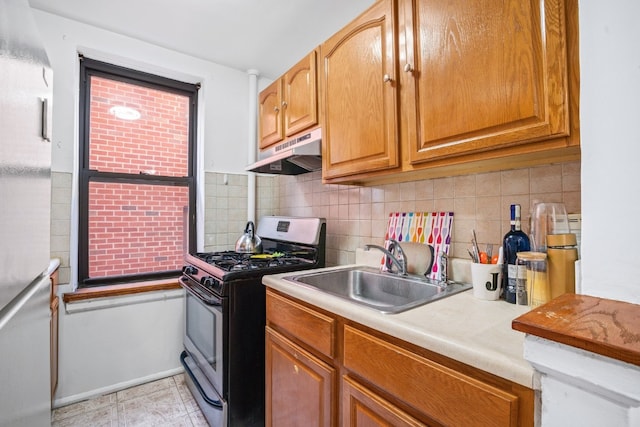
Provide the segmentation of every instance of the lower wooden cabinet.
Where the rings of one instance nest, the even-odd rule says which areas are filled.
[[[267,327],[266,338],[266,425],[275,427],[298,426],[310,426],[326,427],[334,425],[334,412],[335,402],[334,393],[336,378],[336,370],[289,340]]]
[[[363,378],[425,414],[442,425],[471,426],[485,427],[492,426],[516,426],[518,419],[518,396],[514,394],[433,361],[351,326],[344,326],[344,355],[343,362],[346,369]]]
[[[342,385],[341,389],[342,397],[342,426],[348,427],[379,426],[410,427],[425,426],[428,425],[421,422],[400,409],[348,376],[342,377]]]
[[[57,295],[57,289],[59,282],[59,273],[57,269],[51,276],[50,313],[51,311],[50,330],[50,358],[51,388],[51,400],[53,401],[58,382],[58,343],[59,321],[59,298]]]
[[[266,360],[266,402],[267,426],[428,426],[500,427],[533,426],[535,398],[533,390],[390,336],[269,289],[267,293]]]
[[[54,302],[53,300],[50,307],[51,313],[50,334],[51,338],[50,349],[51,395],[52,402],[53,401],[58,381],[58,333],[59,325],[58,327],[59,319],[59,297],[55,297]]]

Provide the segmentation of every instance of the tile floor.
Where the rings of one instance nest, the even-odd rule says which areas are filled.
[[[184,426],[207,427],[208,425],[198,406],[184,382],[184,373],[159,380],[55,409],[52,414],[52,427],[88,427],[109,426],[128,427],[167,426],[180,427]]]

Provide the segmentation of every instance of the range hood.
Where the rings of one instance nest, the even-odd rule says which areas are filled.
[[[317,128],[296,138],[279,143],[260,152],[258,161],[245,169],[249,171],[268,174],[296,175],[320,170],[322,166],[321,155],[321,129]]]

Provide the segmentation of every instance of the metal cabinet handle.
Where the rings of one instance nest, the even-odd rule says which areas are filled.
[[[406,65],[405,63],[404,70],[406,72],[413,72],[413,68],[411,64],[407,63]]]
[[[277,113],[279,112],[279,108],[278,107],[274,107],[274,112]]]
[[[282,104],[281,104],[283,108],[286,108],[288,104],[287,103],[286,101],[282,101]]]
[[[386,82],[391,82],[393,80],[389,74],[385,74],[383,77],[383,81]]]

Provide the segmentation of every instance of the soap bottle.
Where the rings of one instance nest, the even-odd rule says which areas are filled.
[[[576,234],[570,233],[565,234],[551,234],[547,235],[547,246],[548,276],[550,288],[551,298],[557,297],[566,293],[575,293],[575,263],[578,258]]]

